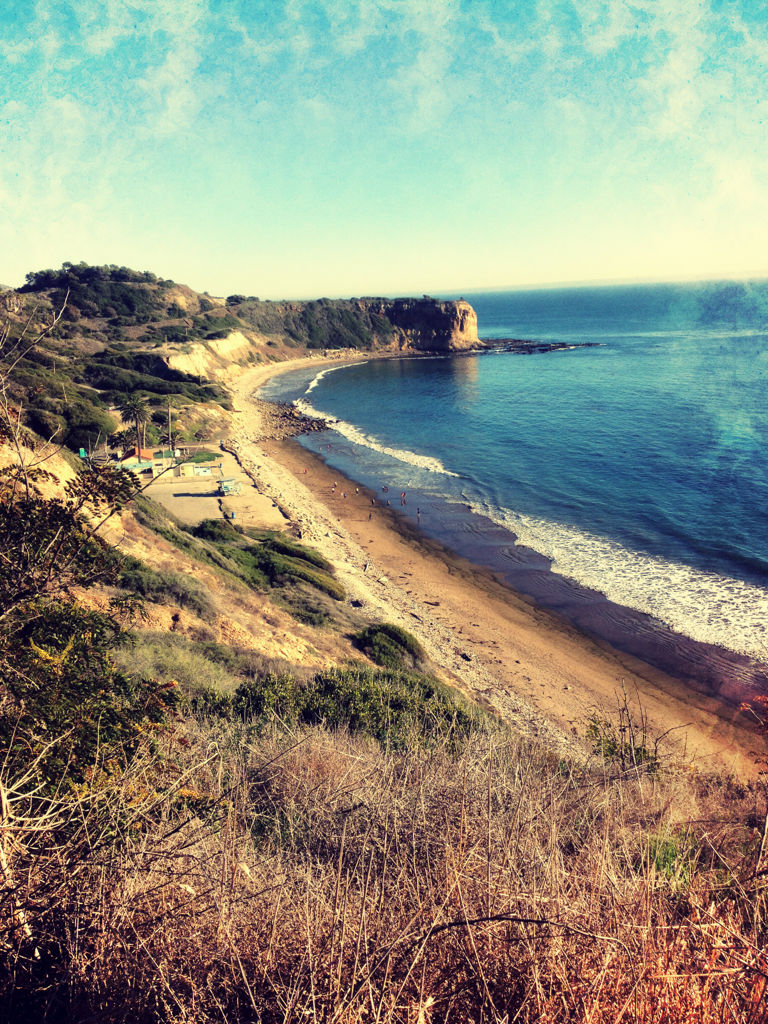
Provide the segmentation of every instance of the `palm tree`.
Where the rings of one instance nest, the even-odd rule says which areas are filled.
[[[150,411],[145,400],[134,393],[126,396],[118,403],[117,408],[124,420],[132,422],[136,431],[136,443],[137,451],[144,447],[142,443],[142,429],[145,440],[146,434],[146,425],[150,418]]]

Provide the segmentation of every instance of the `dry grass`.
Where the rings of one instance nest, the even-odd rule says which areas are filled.
[[[394,754],[367,740],[315,729],[293,734],[277,725],[255,739],[244,727],[216,723],[190,724],[159,766],[146,758],[126,772],[106,771],[78,798],[42,803],[19,783],[5,785],[14,800],[4,818],[5,879],[0,1018],[13,1021],[341,1022],[516,1021],[669,1024],[724,1022],[759,1024],[766,1020],[766,902],[759,858],[758,794],[680,777],[611,776],[596,763],[574,769],[553,760],[544,750],[491,731],[471,739],[458,756],[438,747]]]

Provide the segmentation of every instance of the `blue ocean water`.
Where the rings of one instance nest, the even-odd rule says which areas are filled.
[[[527,355],[499,352],[443,358],[380,360],[276,379],[263,396],[295,400],[307,412],[336,420],[332,431],[309,435],[301,441],[339,469],[390,500],[398,512],[469,557],[506,573],[513,584],[615,642],[619,614],[606,612],[607,603],[638,613],[670,636],[688,638],[764,662],[768,654],[768,282],[591,288],[465,294],[477,312],[482,339],[521,338],[595,346]]]

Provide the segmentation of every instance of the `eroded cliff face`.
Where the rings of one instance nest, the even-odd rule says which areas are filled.
[[[364,298],[347,302],[340,325],[349,332],[351,316],[358,331],[354,340],[366,339],[366,345],[350,345],[348,336],[339,333],[331,326],[327,333],[327,341],[320,351],[390,351],[443,353],[483,348],[477,334],[477,316],[471,305],[464,300],[443,302],[430,298],[410,298],[396,299]],[[167,349],[164,357],[170,367],[196,376],[224,379],[238,372],[237,367],[244,367],[268,358],[283,358],[290,356],[297,332],[312,333],[316,322],[306,317],[308,308],[316,318],[323,310],[323,301],[316,303],[274,303],[270,309],[272,333],[268,336],[254,330],[232,331],[224,338],[201,341],[186,345],[182,350]]]
[[[467,350],[482,347],[477,332],[477,316],[472,306],[464,300],[442,302],[427,297],[420,299],[408,298],[391,300],[369,299],[360,300],[359,306],[364,312],[386,318],[392,326],[393,334],[388,346],[406,350],[446,352]]]
[[[187,345],[182,351],[167,350],[163,357],[169,367],[194,376],[213,379],[226,377],[231,374],[232,368],[238,364],[247,364],[254,354],[261,351],[260,339],[246,335],[240,331],[232,331],[226,337],[219,339],[212,339]]]

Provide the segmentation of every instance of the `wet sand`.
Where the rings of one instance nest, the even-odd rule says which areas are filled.
[[[591,715],[612,713],[625,693],[636,714],[647,719],[647,745],[666,732],[661,752],[704,771],[726,768],[742,776],[756,773],[751,752],[760,744],[743,713],[714,695],[694,691],[685,681],[589,635],[515,591],[494,572],[479,568],[412,527],[397,511],[398,495],[374,494],[348,480],[290,439],[271,439],[253,392],[275,373],[323,363],[318,358],[255,368],[231,385],[237,410],[233,444],[259,489],[275,501],[305,541],[322,551],[336,566],[351,599],[366,607],[373,618],[398,623],[417,635],[435,661],[467,693],[493,709],[525,733],[546,739],[562,751],[581,742]],[[384,506],[387,495],[396,508]]]

